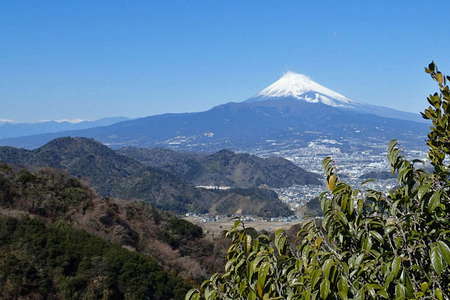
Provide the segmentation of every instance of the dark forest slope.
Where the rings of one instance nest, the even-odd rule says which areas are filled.
[[[265,185],[276,188],[292,186],[290,185],[320,184],[320,175],[306,171],[286,159],[279,157],[261,158],[254,155],[243,153],[237,153],[227,150],[223,150],[209,155],[185,152],[179,152],[167,149],[155,148],[151,149],[127,147],[117,150],[117,152],[141,162],[145,165],[162,169],[174,174],[195,185],[229,186],[243,188],[254,187]]]
[[[33,151],[8,147],[0,147],[0,161],[24,166],[43,167],[49,167],[66,170],[69,174],[85,180],[91,184],[100,195],[128,199],[139,199],[150,203],[159,208],[180,213],[190,212],[207,213],[214,207],[220,204],[224,214],[233,214],[239,211],[248,214],[264,216],[286,216],[293,213],[272,193],[255,189],[235,189],[224,191],[198,189],[177,176],[161,169],[146,166],[138,161],[117,153],[109,148],[91,139],[81,138],[59,138]]]
[[[129,201],[110,198],[102,198],[78,180],[59,171],[51,169],[45,169],[33,172],[23,169],[14,169],[7,165],[0,164],[0,215],[18,218],[31,216],[47,223],[63,223],[88,232],[113,243],[138,252],[149,255],[158,261],[161,266],[168,270],[188,279],[198,280],[216,270],[221,264],[221,258],[213,255],[215,245],[203,238],[203,233],[201,228],[184,220],[180,219],[169,213],[161,211],[143,202]]]

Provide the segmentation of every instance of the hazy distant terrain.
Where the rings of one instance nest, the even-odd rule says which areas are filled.
[[[79,121],[75,122],[71,121],[45,121],[29,123],[17,122],[0,122],[0,139],[27,136],[40,134],[60,132],[63,131],[84,129],[96,127],[105,126],[111,125],[122,121],[129,120],[125,117],[110,117],[92,121]]]
[[[396,138],[410,145],[421,144],[426,134],[427,124],[416,122],[382,117],[318,103],[309,103],[290,98],[284,99],[272,99],[249,103],[231,103],[218,106],[204,112],[159,115],[122,122],[108,126],[86,129],[0,140],[0,145],[30,148],[39,147],[53,139],[65,136],[77,136],[93,138],[114,148],[127,146],[148,147],[167,147],[180,150],[201,151],[218,151],[222,149],[243,150],[266,148],[294,147],[303,146],[318,138],[336,140],[342,144],[340,148],[345,151],[352,151],[355,145],[367,143],[385,144],[391,139]]]
[[[53,139],[65,136],[76,136],[93,138],[114,148],[129,146],[140,147],[159,147],[181,150],[215,152],[224,149],[247,151],[255,151],[263,149],[293,149],[303,147],[313,140],[322,139],[336,140],[341,151],[358,151],[366,149],[368,145],[383,145],[393,138],[400,140],[405,146],[416,147],[422,144],[426,134],[428,125],[419,115],[395,110],[390,108],[370,105],[352,100],[313,81],[304,75],[289,72],[252,98],[242,102],[222,104],[203,112],[162,114],[121,122],[107,126],[14,138],[0,139],[0,145],[20,147],[31,149],[41,146]]]

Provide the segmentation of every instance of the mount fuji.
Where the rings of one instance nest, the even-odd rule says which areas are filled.
[[[289,70],[279,79],[258,93],[257,96],[248,99],[247,102],[252,102],[263,101],[271,99],[280,99],[280,100],[292,98],[312,103],[320,103],[335,107],[350,109],[359,112],[373,114],[384,117],[401,119],[420,122],[424,122],[419,113],[415,114],[397,110],[386,107],[367,104],[355,101],[341,94],[321,85],[305,75],[296,73]]]
[[[294,98],[311,103],[321,103],[332,106],[339,107],[348,107],[352,105],[353,101],[350,99],[340,94],[317,83],[305,75],[289,71],[276,81],[258,93],[257,97],[246,100],[249,102],[261,101],[273,98]]]
[[[126,146],[153,147],[164,147],[181,150],[206,151],[216,151],[225,148],[236,150],[251,151],[257,149],[273,148],[284,149],[292,147],[304,147],[315,140],[333,140],[342,150],[354,151],[373,146],[384,149],[387,142],[394,138],[399,139],[405,146],[420,147],[424,145],[428,125],[422,121],[419,115],[400,111],[385,107],[366,104],[358,102],[315,82],[307,76],[288,71],[279,79],[246,101],[240,102],[232,102],[214,107],[207,111],[192,113],[163,114],[126,121],[107,126],[0,140],[0,145],[14,146],[28,148],[36,148],[55,138],[66,136],[76,136],[93,138],[114,148]]]

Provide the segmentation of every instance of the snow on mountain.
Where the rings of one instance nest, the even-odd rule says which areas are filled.
[[[296,99],[310,103],[319,103],[338,108],[350,109],[357,112],[372,114],[383,117],[421,122],[424,122],[419,113],[415,114],[401,111],[386,107],[373,105],[355,101],[316,82],[305,75],[289,71],[276,81],[258,93],[256,96],[245,101],[249,103],[271,100]]]
[[[74,124],[84,122],[89,120],[77,119],[57,119],[59,120],[54,120],[54,122],[61,123],[65,123],[65,122],[69,123],[73,123]]]
[[[305,75],[289,71],[287,72],[280,78],[272,84],[261,91],[256,97],[261,99],[275,97],[279,98],[286,97],[290,97],[303,100],[312,103],[321,103],[336,107],[343,106],[350,106],[348,105],[355,102],[352,100],[328,88],[321,85]]]

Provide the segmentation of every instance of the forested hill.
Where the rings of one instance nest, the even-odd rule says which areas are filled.
[[[189,286],[178,278],[162,270],[154,259],[125,249],[94,236],[86,232],[62,225],[49,224],[33,219],[20,219],[0,216],[0,286],[2,299],[159,299],[183,299],[184,294]]]
[[[187,183],[176,175],[160,169],[147,166],[133,159],[117,153],[109,148],[91,139],[81,138],[59,138],[33,151],[8,147],[0,147],[0,161],[24,166],[49,167],[66,170],[69,174],[88,181],[101,196],[111,196],[126,199],[139,199],[150,203],[159,208],[180,213],[186,212],[232,214],[239,212],[243,214],[272,217],[292,215],[292,212],[278,198],[274,192],[255,188],[245,189],[235,189],[224,191],[207,190],[195,188],[191,183]]]
[[[112,299],[126,295],[133,299],[169,299],[185,292],[188,285],[181,277],[191,282],[204,278],[222,266],[221,255],[217,255],[217,246],[205,239],[201,228],[142,202],[127,201],[100,197],[78,180],[57,170],[45,169],[33,172],[0,164],[0,288],[2,296],[9,295],[28,297],[35,299],[60,299],[66,293],[88,298],[105,297]]]
[[[278,157],[261,158],[254,155],[243,153],[235,153],[228,150],[224,150],[208,155],[198,153],[182,152],[167,149],[155,148],[141,148],[128,147],[117,150],[117,152],[134,159],[148,166],[160,168],[174,174],[195,185],[229,186],[242,188],[255,187],[262,185],[266,185],[274,188],[287,187],[295,184],[299,185],[312,184],[320,185],[320,175],[309,172],[297,166],[284,158]]]

